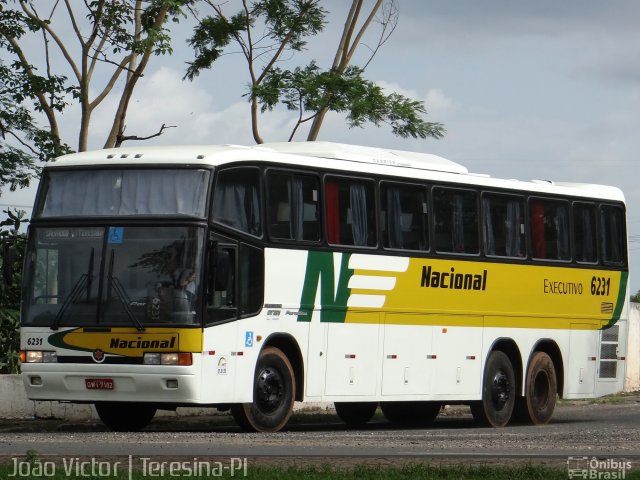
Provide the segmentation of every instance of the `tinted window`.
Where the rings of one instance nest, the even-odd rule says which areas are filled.
[[[539,259],[562,260],[570,260],[569,235],[569,215],[567,203],[555,201],[537,199],[532,201],[530,205],[530,215],[533,257]]]
[[[483,197],[483,230],[486,252],[489,255],[509,257],[525,257],[524,212],[523,198],[489,194]]]
[[[376,246],[376,237],[374,189],[372,182],[362,180],[331,177],[325,181],[325,210],[327,230],[327,241],[332,244],[360,246]]]
[[[269,229],[271,238],[277,239],[301,241],[318,241],[320,236],[318,202],[319,190],[318,180],[315,176],[284,173],[270,172],[267,177]]]
[[[45,217],[74,216],[171,215],[194,215],[204,218],[209,174],[207,170],[177,169],[147,169],[143,170],[95,169],[52,171],[46,173],[43,205],[38,215]]]
[[[574,252],[576,261],[583,263],[593,263],[597,262],[596,224],[596,213],[595,204],[575,203],[573,207],[574,243]]]
[[[477,205],[477,196],[476,192],[464,190],[439,188],[433,188],[434,231],[435,235],[434,242],[436,250],[442,252],[464,253],[473,254],[479,252],[478,216]]]
[[[621,208],[612,206],[602,206],[600,210],[601,214],[601,235],[603,259],[606,263],[611,263],[620,264],[624,262],[625,254],[625,240],[624,217],[624,213]]]
[[[416,186],[399,184],[385,183],[381,189],[381,220],[383,231],[383,243],[386,248],[417,250],[428,250],[427,231],[427,201],[425,188]]]
[[[254,168],[235,168],[219,172],[215,187],[213,205],[213,220],[230,227],[255,236],[262,236],[262,230],[260,199],[260,181],[259,170]]]

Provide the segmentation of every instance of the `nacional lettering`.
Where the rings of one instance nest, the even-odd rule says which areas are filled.
[[[145,340],[140,337],[134,340],[122,339],[118,337],[112,337],[110,340],[110,348],[113,349],[148,349],[146,348],[170,349],[175,347],[176,337],[172,336],[170,340],[166,339],[162,340]]]
[[[462,273],[456,272],[454,267],[451,267],[450,272],[433,270],[431,266],[423,266],[422,270],[421,287],[428,288],[437,288],[459,290],[469,290],[486,291],[488,273],[486,269],[479,273]]]
[[[569,295],[582,295],[583,291],[583,287],[581,283],[571,282],[555,281],[544,278],[544,294]]]

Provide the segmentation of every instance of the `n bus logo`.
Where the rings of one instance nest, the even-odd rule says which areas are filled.
[[[366,309],[379,309],[383,307],[389,295],[393,294],[399,276],[406,274],[411,259],[403,257],[389,257],[358,254],[318,252],[309,252],[300,304],[299,321],[310,321],[318,298],[319,298],[320,322],[344,323],[349,308]]]
[[[320,288],[320,322],[326,322],[341,323],[345,321],[348,299],[350,295],[349,282],[354,270],[349,267],[350,253],[336,254],[340,258],[338,262],[334,262],[334,252],[318,252],[310,251],[308,254],[304,282],[300,302],[300,311],[307,314],[298,316],[299,321],[311,321],[312,314],[314,309],[318,291]],[[338,263],[338,277],[334,274]]]

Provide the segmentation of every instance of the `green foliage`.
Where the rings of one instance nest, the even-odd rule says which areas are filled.
[[[640,289],[636,294],[632,295],[631,296],[630,300],[632,301],[630,302],[640,303]]]
[[[221,6],[210,4],[216,14],[201,18],[189,42],[195,53],[194,61],[189,64],[185,77],[192,80],[205,69],[209,69],[222,56],[233,52],[231,44],[235,43],[245,57],[249,66],[251,81],[246,96],[252,104],[252,123],[254,139],[260,143],[257,114],[258,106],[263,113],[282,106],[299,114],[289,140],[293,138],[302,123],[314,121],[308,137],[314,140],[325,116],[329,111],[345,115],[349,127],[363,127],[367,122],[376,125],[388,124],[395,135],[405,138],[440,138],[446,133],[442,124],[427,122],[422,118],[426,111],[423,102],[411,99],[397,93],[385,94],[381,87],[363,77],[363,68],[348,65],[356,45],[347,44],[357,34],[349,29],[349,18],[346,24],[341,46],[342,60],[329,69],[322,69],[313,61],[303,67],[283,69],[278,66],[283,59],[283,52],[290,52],[286,60],[291,61],[293,53],[304,50],[308,39],[324,29],[329,12],[322,8],[319,0],[263,0],[243,3],[246,8],[231,16],[224,15]],[[380,20],[384,32],[393,21],[393,14]]]
[[[57,114],[64,111],[71,102],[80,104],[81,117],[79,122],[78,151],[87,149],[91,114],[112,91],[120,75],[127,71],[125,85],[120,89],[121,101],[104,146],[114,146],[118,135],[122,135],[129,101],[138,79],[142,76],[151,55],[172,54],[171,38],[166,24],[185,16],[182,10],[196,0],[148,0],[141,2],[142,10],[136,11],[137,2],[126,0],[89,0],[82,2],[53,2],[47,10],[34,1],[0,0],[0,51],[7,54],[5,64],[0,64],[0,109],[3,113],[0,123],[0,134],[7,143],[2,145],[0,153],[5,171],[9,171],[12,164],[18,167],[19,172],[29,171],[33,177],[37,172],[33,160],[46,160],[72,151],[61,142]],[[28,185],[29,175],[20,174],[12,187]],[[32,116],[40,112],[41,120],[48,123],[48,130],[41,130]],[[62,67],[73,73],[68,77],[55,73]],[[42,42],[40,51],[34,55],[34,42]],[[104,84],[97,89],[92,79]],[[62,32],[76,33],[64,36]],[[33,58],[39,58],[34,66]]]
[[[4,211],[9,217],[0,223],[0,270],[1,274],[0,291],[0,374],[19,373],[19,353],[20,347],[19,326],[20,291],[22,262],[26,241],[26,235],[19,233],[20,224],[25,223],[25,211],[12,211],[8,209]]]
[[[193,62],[189,62],[185,77],[192,81],[203,70],[211,68],[214,62],[222,55],[224,48],[228,46],[234,36],[246,30],[246,17],[244,13],[240,12],[229,19],[225,17],[215,17],[209,16],[203,19],[195,30],[193,35],[188,42],[191,47],[193,47],[196,53],[196,57]]]
[[[354,66],[349,67],[342,73],[336,69],[322,71],[315,62],[311,62],[307,67],[290,70],[272,69],[266,76],[262,84],[253,87],[250,94],[259,98],[262,111],[271,110],[279,104],[285,105],[287,109],[300,112],[301,122],[312,120],[323,108],[338,113],[346,113],[349,127],[361,127],[368,121],[378,126],[383,123],[389,124],[394,134],[403,138],[412,137],[416,138],[441,137],[446,133],[443,124],[424,121],[420,115],[426,113],[423,102],[412,100],[397,93],[385,94],[380,86],[364,78],[362,69]]]
[[[200,20],[188,42],[195,52],[195,60],[189,64],[185,77],[192,81],[203,70],[211,68],[214,62],[221,57],[225,49],[233,40],[237,40],[243,32],[246,32],[260,20],[266,31],[265,36],[277,44],[283,44],[288,50],[301,51],[306,45],[305,38],[317,34],[323,29],[327,12],[320,5],[319,0],[263,0],[253,2],[247,10],[242,10],[230,17],[224,16],[218,7],[216,15],[209,15]],[[244,44],[243,53],[247,56],[257,56],[276,47],[270,46],[253,50],[249,45]]]
[[[41,92],[55,100],[54,107],[63,109],[62,100],[55,95],[63,81],[61,78],[46,79],[36,76],[33,82],[27,81],[27,75],[21,67],[8,68],[0,62],[0,139],[0,189],[7,184],[12,192],[18,188],[27,187],[32,179],[36,178],[39,173],[39,168],[36,164],[36,160],[45,161],[70,151],[69,147],[60,143],[59,139],[49,131],[38,127],[29,106],[31,97]]]

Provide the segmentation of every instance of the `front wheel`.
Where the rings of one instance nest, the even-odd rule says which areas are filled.
[[[102,422],[111,430],[124,432],[129,431],[139,431],[150,423],[155,415],[157,408],[151,405],[143,403],[117,402],[97,402],[95,405],[96,410]]]
[[[263,432],[275,432],[281,430],[287,423],[291,415],[295,399],[295,379],[293,369],[288,359],[281,350],[274,347],[265,347],[259,355],[254,377],[253,398],[253,403],[238,404],[231,406],[231,413],[238,424],[246,431]]]
[[[500,351],[492,351],[485,366],[482,389],[482,401],[471,403],[471,411],[474,418],[479,424],[495,427],[504,427],[509,421],[513,412],[516,393],[515,376],[511,362],[506,354]]]

